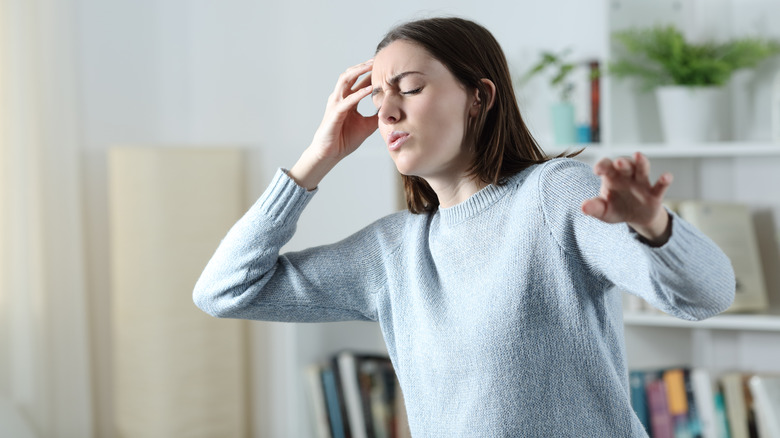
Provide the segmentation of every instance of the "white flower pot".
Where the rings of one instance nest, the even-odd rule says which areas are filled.
[[[682,143],[693,144],[721,140],[722,113],[724,96],[723,89],[719,87],[665,86],[656,89],[661,125],[665,141],[669,143],[678,144]]]

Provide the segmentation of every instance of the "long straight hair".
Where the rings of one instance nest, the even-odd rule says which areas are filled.
[[[394,41],[403,40],[418,44],[444,65],[469,90],[478,90],[479,99],[486,103],[490,101],[490,90],[480,79],[487,78],[495,84],[494,105],[480,105],[478,115],[471,119],[464,134],[465,144],[473,150],[475,158],[467,174],[489,184],[502,185],[510,177],[532,165],[550,160],[548,156],[542,151],[525,124],[518,107],[506,58],[498,42],[486,28],[474,22],[459,17],[416,20],[399,25],[388,32],[376,48],[377,53]],[[438,196],[422,177],[402,175],[408,209],[413,213],[421,213],[437,209],[439,204]]]

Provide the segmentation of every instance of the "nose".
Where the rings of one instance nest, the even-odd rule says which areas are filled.
[[[378,113],[380,121],[386,124],[395,124],[402,118],[402,111],[396,96],[388,95],[384,98]]]

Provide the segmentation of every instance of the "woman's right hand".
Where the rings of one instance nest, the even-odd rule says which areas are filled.
[[[373,64],[373,59],[360,64],[350,67],[340,76],[333,93],[329,97],[323,119],[314,136],[312,143],[288,174],[302,186],[311,189],[317,186],[322,178],[342,159],[357,149],[378,127],[378,115],[365,117],[357,111],[358,103],[370,94],[372,89],[370,74],[359,81],[360,76],[371,71]]]

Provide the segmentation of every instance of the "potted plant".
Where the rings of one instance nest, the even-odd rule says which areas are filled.
[[[780,52],[780,44],[774,41],[755,38],[736,39],[723,43],[708,42],[697,44],[686,41],[681,32],[673,26],[658,26],[651,28],[626,30],[613,33],[613,37],[622,49],[609,67],[609,72],[619,78],[634,77],[640,80],[643,91],[655,89],[664,136],[667,142],[674,143],[684,142],[693,143],[720,139],[718,131],[717,111],[722,107],[722,89],[736,70],[755,67],[762,61]]]
[[[550,79],[550,85],[558,95],[558,101],[551,105],[551,117],[556,144],[570,144],[575,143],[576,136],[575,113],[572,97],[574,85],[571,74],[577,66],[573,63],[565,61],[565,57],[570,53],[570,49],[566,49],[559,53],[547,51],[542,51],[540,60],[527,71],[520,79],[520,84],[524,84],[533,77],[547,70],[553,70]]]

